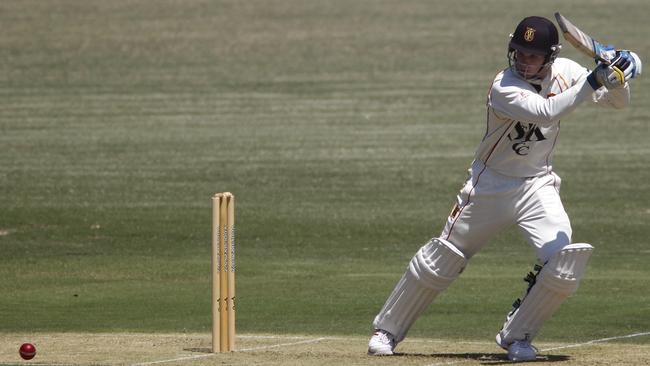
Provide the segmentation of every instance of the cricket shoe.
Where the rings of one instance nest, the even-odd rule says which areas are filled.
[[[537,351],[535,347],[531,345],[530,341],[524,340],[516,341],[510,344],[508,344],[503,340],[500,331],[496,336],[496,343],[502,348],[508,351],[508,359],[512,361],[518,362],[527,361],[532,361],[536,359]]]
[[[377,329],[373,334],[369,342],[368,349],[368,355],[374,355],[378,356],[385,355],[393,355],[393,351],[396,347],[396,343],[394,338],[392,334],[383,330]]]
[[[526,361],[534,361],[536,358],[537,352],[534,346],[531,345],[529,341],[516,341],[508,347],[508,356],[509,360],[517,362]]]

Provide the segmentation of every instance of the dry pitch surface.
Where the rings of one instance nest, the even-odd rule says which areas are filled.
[[[61,333],[57,334],[0,334],[0,364],[37,365],[270,365],[416,365],[420,366],[449,365],[496,365],[509,363],[499,348],[490,342],[452,342],[443,340],[407,339],[398,348],[399,354],[391,357],[372,357],[365,355],[367,339],[362,337],[340,337],[253,335],[239,335],[237,341],[238,352],[224,354],[209,354],[210,340],[209,334],[98,334]],[[631,344],[617,341],[626,337],[613,338],[574,344],[543,343],[536,345],[541,349],[536,365],[650,365],[650,344]],[[34,343],[39,351],[32,361],[23,361],[18,354],[20,344],[28,341]],[[629,337],[646,339],[650,333]]]

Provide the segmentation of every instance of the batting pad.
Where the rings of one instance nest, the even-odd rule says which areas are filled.
[[[390,332],[395,338],[396,342],[403,340],[412,325],[438,294],[445,290],[460,274],[466,265],[467,259],[456,247],[446,240],[434,238],[419,250],[411,260],[408,268],[390,295],[381,311],[376,317],[373,324],[376,329],[380,329]]]
[[[517,309],[507,319],[500,333],[501,345],[506,346],[518,340],[532,340],[537,334],[542,326],[557,310],[567,297],[576,291],[583,276],[589,259],[594,248],[588,244],[571,244],[566,246],[546,263],[537,277],[536,281]]]

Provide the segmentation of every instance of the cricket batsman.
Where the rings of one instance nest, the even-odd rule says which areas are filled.
[[[527,278],[529,284],[522,298],[515,302],[496,338],[497,344],[505,350],[512,361],[530,361],[536,358],[536,350],[531,343],[545,322],[555,313],[566,298],[577,290],[593,249],[589,244],[572,242],[572,228],[559,196],[561,180],[552,167],[554,149],[558,142],[560,123],[584,101],[619,110],[630,103],[629,80],[641,75],[642,63],[635,53],[625,50],[609,50],[610,62],[600,62],[592,72],[567,58],[558,58],[561,47],[556,26],[546,18],[531,15],[518,24],[509,41],[507,54],[508,66],[495,77],[488,92],[486,132],[476,151],[468,179],[460,191],[442,233],[421,247],[410,261],[406,270],[373,322],[374,332],[369,342],[368,354],[373,355],[391,355],[398,343],[404,339],[409,329],[430,303],[460,275],[470,258],[482,249],[497,233],[515,224],[534,251],[539,263]]]

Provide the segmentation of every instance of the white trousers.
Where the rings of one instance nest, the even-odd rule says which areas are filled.
[[[572,232],[570,222],[562,204],[559,194],[561,179],[553,172],[540,177],[523,178],[509,177],[496,173],[481,162],[475,160],[470,170],[470,177],[457,196],[457,203],[451,213],[440,237],[454,244],[469,259],[484,247],[496,234],[513,225],[517,225],[530,245],[535,248],[538,259],[543,263],[565,246],[570,244]]]

